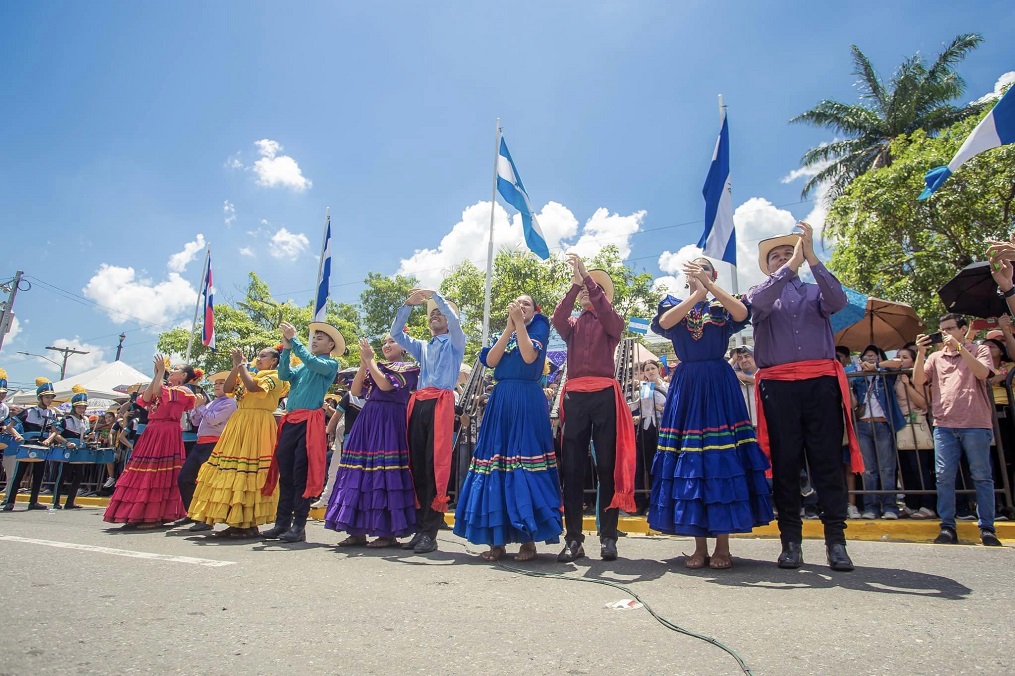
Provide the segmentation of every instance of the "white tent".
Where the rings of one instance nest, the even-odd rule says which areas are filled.
[[[57,402],[67,401],[71,398],[73,385],[78,384],[86,388],[90,399],[124,400],[129,396],[124,390],[132,384],[150,382],[151,378],[121,361],[115,361],[54,383],[54,388]],[[18,393],[8,399],[12,404],[31,404],[37,402],[34,389]]]

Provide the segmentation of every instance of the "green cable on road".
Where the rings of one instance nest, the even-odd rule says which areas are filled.
[[[666,628],[689,637],[703,641],[722,650],[731,656],[738,664],[743,673],[749,676],[753,676],[753,673],[742,657],[731,647],[712,637],[695,632],[679,625],[656,613],[647,602],[631,589],[621,584],[607,580],[596,578],[574,577],[558,573],[543,573],[514,567],[497,560],[495,564],[499,567],[511,572],[533,577],[555,579],[577,582],[585,582],[609,586],[623,591],[642,604],[651,616]],[[470,554],[478,556],[478,552],[472,551],[468,546],[461,543],[442,539],[445,543],[461,547]]]

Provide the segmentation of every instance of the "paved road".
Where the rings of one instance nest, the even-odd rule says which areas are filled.
[[[180,531],[129,533],[107,530],[97,509],[69,513],[23,512],[0,514],[0,567],[8,577],[1,589],[0,674],[100,673],[305,674],[544,674],[739,674],[735,661],[718,648],[664,628],[644,610],[606,609],[606,604],[630,597],[630,593],[602,585],[527,576],[477,560],[457,537],[442,532],[438,554],[423,558],[394,549],[376,551],[336,549],[340,536],[312,523],[307,544],[286,546],[246,541],[221,543]],[[607,564],[596,557],[566,566],[555,564],[556,546],[542,545],[538,561],[518,566],[540,573],[564,573],[572,580],[611,580],[627,585],[665,618],[734,647],[756,674],[1013,673],[1015,654],[1007,639],[1013,606],[1015,549],[866,542],[849,544],[858,571],[848,574],[830,574],[819,542],[804,542],[805,558],[812,562],[799,571],[780,571],[771,562],[779,550],[776,540],[735,540],[733,571],[685,571],[679,554],[692,548],[689,539],[629,537],[620,540],[621,560]],[[599,553],[596,539],[588,537],[589,552]]]

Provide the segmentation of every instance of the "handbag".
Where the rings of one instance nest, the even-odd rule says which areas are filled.
[[[932,450],[934,446],[932,431],[925,414],[912,412],[906,425],[896,433],[896,446],[898,450]]]

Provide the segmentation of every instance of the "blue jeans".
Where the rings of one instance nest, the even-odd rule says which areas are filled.
[[[898,508],[896,503],[897,473],[897,460],[894,433],[887,422],[857,421],[856,428],[860,449],[863,459],[865,470],[862,475],[864,491],[880,490],[893,491],[889,494],[864,494],[864,511],[869,511],[885,513],[892,512],[898,514]]]
[[[995,500],[990,457],[990,447],[992,439],[992,431],[988,429],[969,429],[937,427],[934,431],[935,459],[937,478],[937,510],[941,520],[941,526],[955,529],[955,481],[963,451],[970,467],[970,473],[976,492],[978,523],[981,530],[994,531],[994,516]]]

